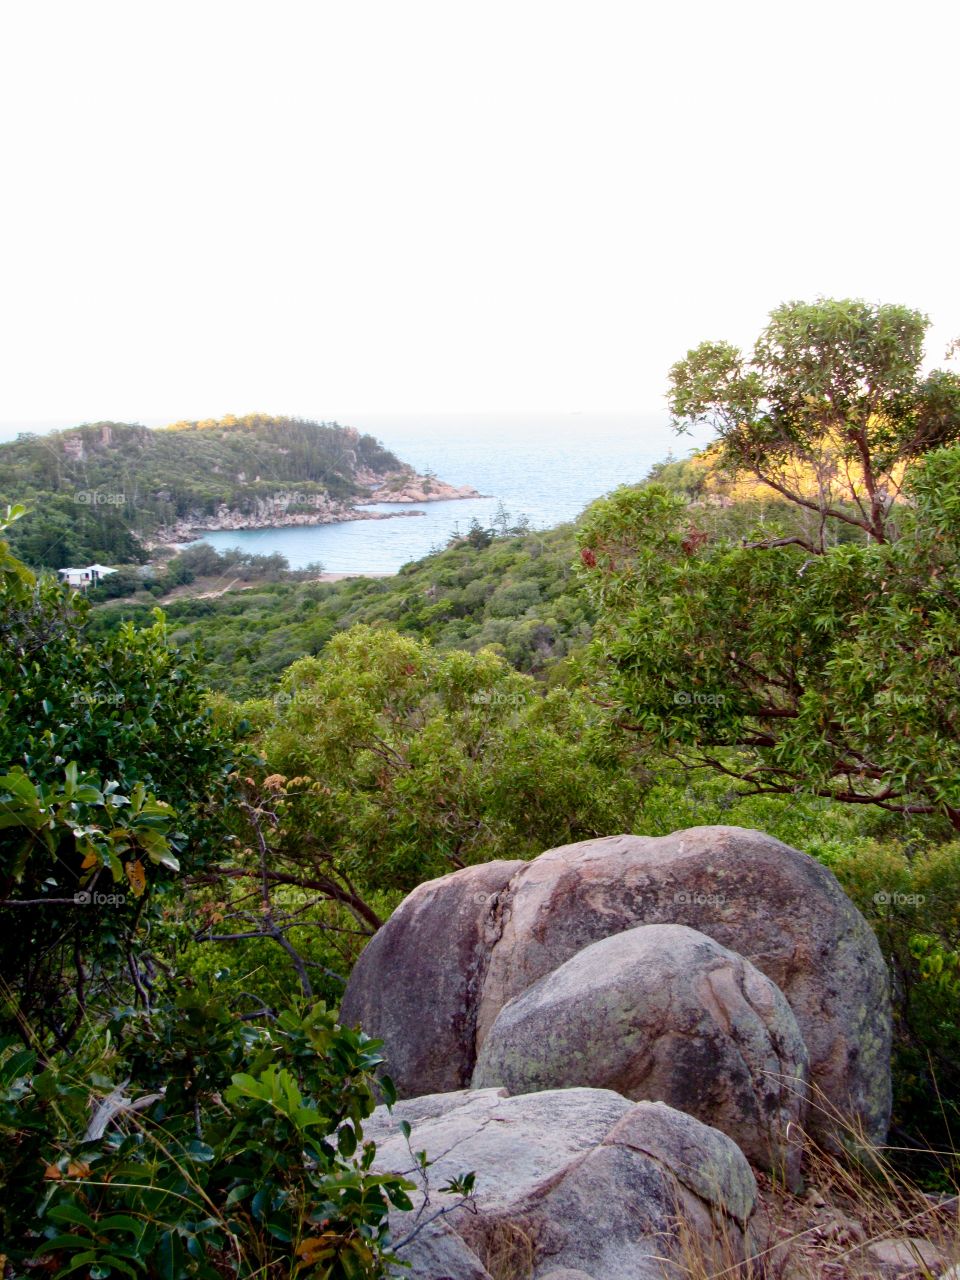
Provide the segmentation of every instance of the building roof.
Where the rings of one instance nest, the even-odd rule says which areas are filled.
[[[71,575],[80,575],[96,573],[100,576],[107,574],[111,574],[117,571],[113,568],[98,564],[94,564],[80,568],[63,568],[58,570],[58,574]]]

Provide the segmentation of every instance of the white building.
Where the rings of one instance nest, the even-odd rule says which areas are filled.
[[[91,586],[96,587],[102,577],[115,573],[116,569],[100,564],[95,564],[82,568],[66,568],[57,570],[61,580],[70,586],[84,590]]]

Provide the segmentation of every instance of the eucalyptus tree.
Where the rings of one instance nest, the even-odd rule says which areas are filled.
[[[708,420],[717,430],[716,466],[780,496],[789,518],[747,533],[658,484],[620,490],[591,509],[581,532],[581,557],[589,590],[600,615],[593,642],[594,694],[643,747],[731,777],[747,792],[789,794],[803,792],[903,813],[939,814],[960,830],[960,480],[960,379],[948,372],[921,373],[922,343],[928,320],[907,308],[821,300],[778,307],[749,358],[725,343],[704,343],[671,370],[671,404],[678,426]],[[838,527],[853,534],[841,542],[829,534]]]

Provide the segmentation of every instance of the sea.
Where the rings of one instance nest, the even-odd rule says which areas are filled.
[[[489,528],[502,502],[513,524],[524,516],[535,530],[574,520],[590,502],[621,485],[642,480],[653,464],[671,455],[680,458],[707,442],[708,433],[676,436],[666,413],[608,414],[606,413],[402,416],[368,415],[350,418],[346,424],[371,434],[420,473],[429,468],[441,479],[456,486],[469,485],[482,494],[482,498],[403,505],[378,504],[371,509],[388,512],[415,511],[421,514],[385,520],[358,520],[329,525],[209,532],[201,539],[220,549],[235,547],[259,554],[281,553],[295,570],[318,562],[326,573],[387,574],[446,545],[452,537],[465,533],[473,517]]]

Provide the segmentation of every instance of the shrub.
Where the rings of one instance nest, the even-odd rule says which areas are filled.
[[[322,1005],[287,1009],[270,1025],[246,1026],[217,992],[195,988],[169,999],[149,1013],[122,1012],[112,1021],[110,1051],[76,1062],[61,1054],[42,1065],[27,1047],[7,1040],[0,1047],[0,1129],[8,1153],[0,1175],[0,1223],[12,1263],[41,1257],[60,1274],[87,1268],[90,1276],[198,1277],[307,1275],[333,1280],[366,1280],[383,1275],[389,1255],[388,1207],[410,1208],[403,1178],[372,1173],[373,1143],[363,1143],[363,1122],[375,1107],[372,1073],[382,1062],[376,1041],[340,1026]],[[125,1098],[124,1081],[132,1072],[140,1097]],[[92,1121],[86,1103],[97,1099]],[[392,1098],[389,1079],[379,1085]]]

